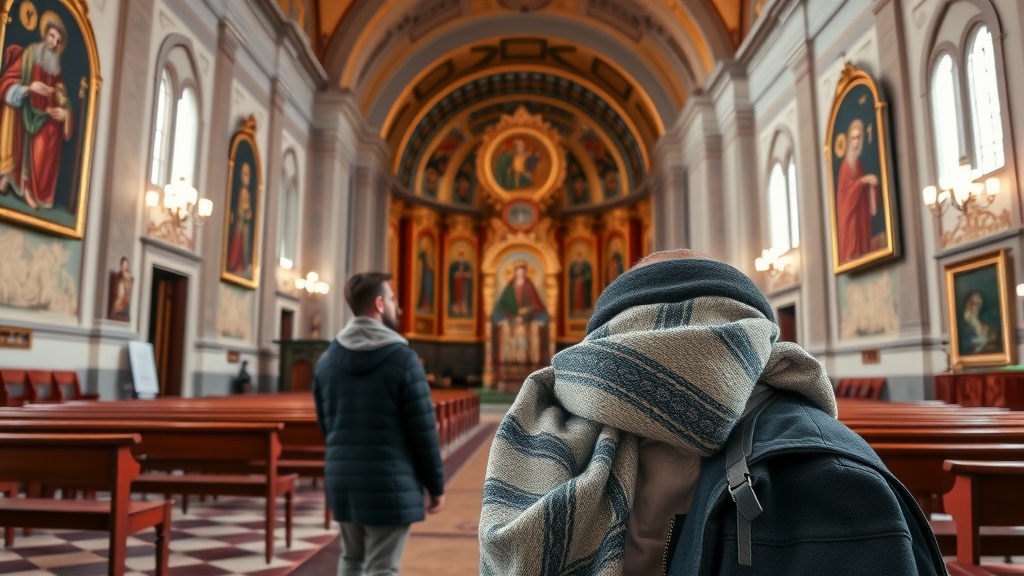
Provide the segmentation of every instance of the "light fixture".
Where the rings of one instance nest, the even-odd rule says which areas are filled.
[[[330,288],[328,283],[319,280],[319,274],[313,271],[310,271],[305,278],[297,278],[295,281],[296,288],[300,289],[304,289],[311,294],[327,294]]]
[[[974,181],[980,176],[980,170],[973,170],[967,158],[962,158],[959,165],[950,181],[941,182],[939,187],[932,185],[925,187],[922,192],[924,202],[936,216],[942,216],[951,205],[965,214],[974,209],[985,209],[993,202],[994,198],[1000,191],[1000,179],[993,177],[986,179],[983,183]]]
[[[152,207],[161,207],[176,219],[178,223],[183,223],[192,218],[196,225],[203,225],[213,211],[213,203],[210,199],[198,197],[198,191],[188,183],[184,176],[177,181],[167,184],[162,191],[150,189],[146,194],[146,205]]]
[[[784,272],[787,267],[791,264],[791,258],[787,256],[782,256],[783,251],[773,248],[762,250],[762,256],[755,259],[755,270],[759,272],[768,272],[770,276],[775,277]]]
[[[1023,298],[1024,298],[1024,284],[1018,284],[1016,287],[1016,293],[1018,297]]]
[[[279,258],[279,263],[280,267],[286,270],[293,270],[294,264],[292,260],[283,256]]]

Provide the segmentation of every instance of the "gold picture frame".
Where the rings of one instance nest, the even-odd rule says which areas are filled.
[[[1010,304],[1011,296],[1012,260],[1007,249],[1003,249],[945,265],[945,278],[946,296],[950,327],[950,364],[953,369],[972,367],[1009,365],[1016,362],[1015,324]]]
[[[263,188],[261,159],[256,141],[256,119],[250,115],[232,138],[229,150],[228,172],[222,250],[222,264],[221,279],[251,289],[257,289],[259,279],[262,213],[261,209]]]
[[[831,238],[833,269],[836,275],[898,257],[900,248],[892,174],[886,113],[887,104],[881,100],[876,82],[868,73],[848,63],[844,68],[833,100],[824,149],[830,194]]]
[[[95,39],[84,0],[5,0],[0,11],[0,52],[5,60],[0,63],[0,84],[7,82],[23,84],[22,71],[25,59],[48,46],[50,30],[62,37],[56,47],[61,69],[55,76],[49,96],[26,94],[24,102],[33,99],[34,107],[44,106],[61,111],[62,120],[51,113],[49,119],[40,113],[33,115],[5,102],[0,107],[0,218],[62,236],[79,239],[84,236],[93,151],[99,87],[101,83],[99,59]],[[43,152],[37,161],[20,159],[25,148]],[[34,144],[38,138],[48,138],[51,142],[44,152]],[[30,138],[33,144],[31,148],[18,144]],[[29,121],[34,125],[30,132],[24,125]],[[37,98],[50,99],[44,103],[35,102]]]

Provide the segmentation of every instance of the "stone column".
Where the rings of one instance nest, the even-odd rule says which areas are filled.
[[[313,296],[303,293],[302,311],[299,321],[300,337],[309,337],[312,318],[320,318],[320,338],[329,338],[340,329],[346,319],[347,311],[343,292],[344,282],[351,267],[349,260],[350,246],[358,237],[351,227],[352,192],[351,180],[356,152],[354,127],[359,120],[358,110],[350,94],[331,90],[317,94],[314,105],[313,146],[311,155],[313,167],[312,178],[307,190],[304,206],[301,260],[300,271],[317,270],[322,280],[332,285],[329,294]]]
[[[139,145],[150,141],[149,124],[137,119],[148,118],[153,84],[150,56],[147,51],[130,48],[140,46],[148,46],[152,35],[154,0],[141,0],[124,4],[121,14],[119,64],[108,87],[114,92],[112,108],[116,113],[104,121],[111,133],[105,189],[99,196],[102,200],[103,222],[92,222],[90,227],[100,233],[97,265],[100,271],[96,289],[82,291],[92,297],[93,318],[98,321],[106,318],[108,302],[110,272],[118,269],[121,257],[126,255],[132,263],[131,268],[136,279],[140,277],[139,261],[134,257],[139,236],[145,234],[140,216],[144,208],[149,152],[149,145]],[[148,302],[149,298],[138,298],[137,293],[131,300]],[[136,323],[139,315],[137,309],[134,316]],[[141,283],[136,281],[136,293]]]
[[[278,315],[277,306],[277,273],[279,266],[277,249],[280,231],[278,227],[279,220],[277,216],[281,209],[281,196],[284,192],[281,185],[282,171],[282,136],[285,117],[283,109],[291,96],[281,78],[276,78],[272,81],[270,114],[267,127],[268,145],[264,158],[266,168],[264,186],[263,227],[261,261],[257,342],[259,350],[258,371],[261,391],[272,391],[277,371],[278,346],[272,342],[278,335],[276,331]]]
[[[386,270],[388,262],[387,256],[388,208],[390,196],[389,181],[391,154],[386,144],[378,135],[365,132],[361,135],[357,169],[355,173],[350,229],[353,236],[362,239],[351,246],[350,268],[349,273],[377,270]]]
[[[211,341],[217,339],[217,319],[224,221],[224,211],[231,209],[224,204],[227,181],[227,158],[231,136],[236,126],[231,123],[232,115],[231,104],[237,51],[242,41],[240,33],[230,21],[221,19],[218,29],[218,50],[215,63],[208,134],[206,188],[203,195],[214,199],[214,213],[198,232],[203,256],[200,307],[200,340]]]
[[[824,201],[826,188],[822,179],[822,149],[815,122],[803,121],[795,125],[795,155],[797,171],[797,188],[799,207],[801,297],[799,311],[801,326],[801,344],[813,353],[824,353],[828,347],[830,331],[829,290],[832,279],[830,258],[831,242],[827,215],[828,209]],[[794,75],[796,107],[804,118],[817,118],[814,65],[809,43],[802,43],[787,59],[786,64]]]
[[[888,118],[893,136],[891,146],[896,177],[892,183],[896,191],[896,204],[899,208],[899,218],[904,241],[902,261],[897,267],[900,330],[903,337],[921,337],[929,332],[928,298],[921,295],[927,292],[927,279],[931,266],[922,250],[914,249],[922,236],[921,184],[917,171],[910,168],[917,165],[915,135],[911,121],[911,98],[904,31],[902,3],[889,0],[876,0],[872,6],[879,54],[886,55],[884,74],[879,70],[878,80],[884,92],[882,97],[888,102]]]
[[[688,205],[674,213],[673,218],[685,213],[688,234],[681,234],[677,231],[667,235],[666,240],[680,243],[688,240],[692,249],[720,258],[726,258],[725,211],[724,196],[722,192],[722,139],[718,129],[712,101],[707,95],[692,95],[682,113],[680,121],[683,138],[683,162],[688,180],[685,184],[688,198]],[[678,225],[670,220],[666,225],[671,227]],[[668,215],[658,218],[661,223]]]
[[[652,190],[654,238],[653,237],[653,251],[688,247],[690,240],[688,194],[686,178],[686,169],[683,163],[683,134],[682,125],[678,123],[663,135],[654,147],[654,167],[649,179]]]
[[[756,150],[754,112],[749,100],[746,72],[743,64],[736,61],[725,61],[720,63],[710,82],[722,136],[722,188],[718,190],[707,190],[708,194],[720,194],[723,200],[725,243],[719,252],[727,262],[750,275],[754,275],[753,262],[767,240],[762,233],[764,221],[764,195],[756,167]]]

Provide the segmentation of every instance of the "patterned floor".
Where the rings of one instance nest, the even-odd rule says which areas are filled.
[[[285,548],[283,506],[278,507],[275,553],[270,564],[265,563],[262,503],[259,499],[222,497],[202,504],[193,497],[188,514],[182,514],[180,505],[175,507],[170,542],[170,574],[185,576],[281,576],[287,574],[337,536],[337,524],[330,531],[323,529],[323,501],[321,489],[310,486],[304,479],[296,494],[292,548]],[[34,530],[31,536],[24,536],[18,529],[14,547],[0,549],[0,574],[11,576],[100,576],[107,574],[108,533],[64,530]],[[128,538],[126,576],[152,576],[155,572],[154,530],[147,529]]]

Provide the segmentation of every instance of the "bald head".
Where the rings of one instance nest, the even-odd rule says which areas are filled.
[[[676,260],[692,258],[715,260],[707,255],[696,251],[685,248],[678,249],[661,251],[652,253],[638,261],[631,269],[634,269],[658,262],[669,260]]]

